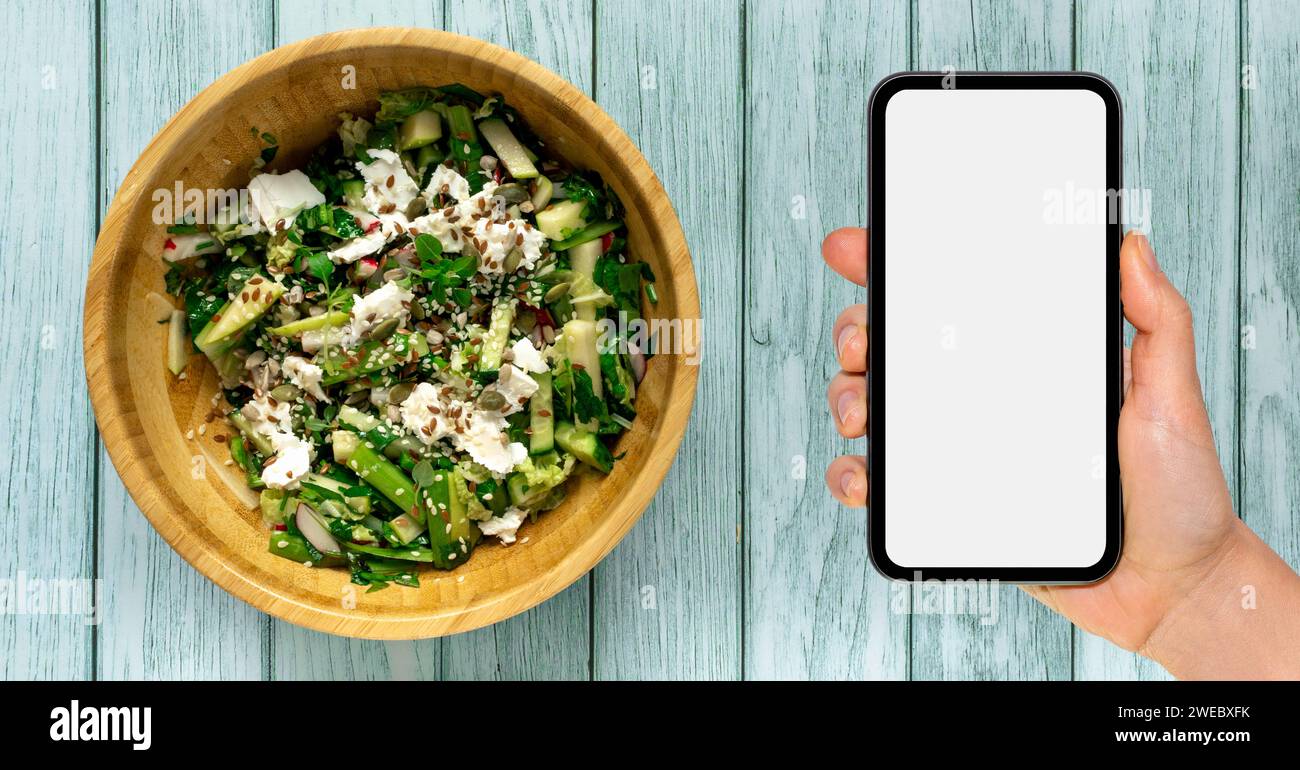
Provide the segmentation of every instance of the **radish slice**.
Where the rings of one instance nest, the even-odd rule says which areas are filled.
[[[295,523],[300,532],[317,550],[329,555],[336,555],[341,553],[341,547],[337,541],[316,518],[314,513],[310,507],[304,503],[300,503],[296,511]]]
[[[644,355],[635,344],[630,341],[628,343],[628,357],[630,366],[637,383],[640,384],[645,376],[647,367],[647,362]]]

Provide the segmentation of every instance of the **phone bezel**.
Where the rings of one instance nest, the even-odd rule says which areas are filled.
[[[1083,89],[1099,94],[1106,106],[1106,181],[1109,190],[1122,191],[1122,105],[1117,91],[1104,77],[1088,72],[1009,73],[957,72],[904,72],[888,76],[875,86],[868,101],[869,215],[868,297],[870,314],[868,368],[869,419],[867,460],[869,472],[868,547],[872,564],[883,576],[900,581],[943,580],[991,580],[1013,583],[1050,584],[1078,584],[1096,582],[1111,572],[1118,562],[1122,546],[1123,514],[1117,450],[1118,423],[1123,394],[1123,316],[1119,290],[1119,253],[1123,229],[1118,219],[1107,223],[1107,301],[1106,490],[1106,544],[1100,561],[1086,567],[915,567],[894,563],[885,552],[884,470],[886,450],[884,344],[886,279],[884,159],[885,143],[884,119],[888,100],[903,90],[953,88],[962,90],[1045,89]]]

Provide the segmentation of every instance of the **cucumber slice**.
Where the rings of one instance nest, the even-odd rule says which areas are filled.
[[[556,251],[562,251],[571,249],[579,245],[594,241],[599,247],[600,241],[596,240],[622,226],[623,222],[616,220],[609,220],[588,225],[573,233],[569,237],[551,244],[551,250]]]
[[[535,178],[540,174],[529,156],[525,148],[517,139],[503,121],[497,118],[479,121],[478,129],[512,176],[517,179],[528,179]]]
[[[420,148],[416,158],[416,164],[417,169],[422,170],[428,169],[442,162],[446,157],[445,153],[435,146],[430,144]]]
[[[564,200],[550,204],[546,209],[536,213],[536,225],[548,238],[554,241],[559,241],[585,227],[586,221],[583,217],[585,202]]]
[[[328,327],[337,327],[348,322],[349,314],[337,311],[332,311],[319,315],[301,319],[276,327],[268,329],[270,333],[285,337],[294,336],[303,332]]]
[[[371,513],[371,499],[367,496],[346,496],[345,492],[351,485],[329,477],[314,473],[310,473],[301,479],[302,483],[318,487],[339,496],[348,507],[360,514],[364,515]]]
[[[440,117],[436,112],[429,110],[413,113],[402,122],[399,134],[399,148],[403,151],[415,149],[431,144],[442,137],[442,130]]]
[[[574,273],[584,276],[591,281],[591,285],[594,286],[594,274],[595,266],[602,253],[601,242],[597,240],[588,240],[576,246],[570,250],[570,261]],[[578,319],[589,321],[596,321],[596,306],[594,302],[588,301],[572,302]]]
[[[349,179],[342,181],[341,186],[344,200],[348,206],[359,209],[364,209],[364,203],[365,183],[364,179]]]
[[[269,280],[261,274],[255,274],[244,285],[235,298],[227,303],[202,329],[193,342],[204,353],[210,355],[221,348],[222,344],[231,340],[262,316],[279,298],[286,291],[283,285]]]
[[[554,449],[554,431],[552,375],[548,372],[533,374],[532,377],[539,387],[530,400],[530,442],[529,453],[533,456],[545,454]]]
[[[185,369],[189,359],[190,351],[185,334],[185,313],[180,310],[174,310],[170,313],[168,334],[167,365],[170,372],[174,375],[180,375]]]
[[[482,371],[492,371],[500,368],[503,354],[508,342],[509,332],[514,321],[515,307],[513,301],[502,301],[493,306],[488,330],[484,336],[479,354],[478,369]]]
[[[567,350],[567,356],[571,365],[580,366],[592,379],[593,393],[597,398],[603,398],[602,380],[597,347],[597,325],[589,320],[574,319],[566,323],[562,328]]]
[[[571,423],[557,420],[554,430],[554,438],[561,448],[572,454],[580,461],[598,470],[606,475],[613,469],[613,457],[597,435],[579,428]]]
[[[541,212],[550,203],[553,193],[553,185],[551,181],[543,175],[536,178],[535,185],[535,189],[530,200],[535,211]]]

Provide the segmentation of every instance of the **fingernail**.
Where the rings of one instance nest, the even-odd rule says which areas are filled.
[[[851,470],[841,475],[841,489],[843,494],[849,498],[853,498],[858,489],[857,474]]]
[[[847,427],[851,425],[855,426],[858,421],[859,414],[859,400],[855,392],[851,391],[847,391],[839,397],[837,404],[837,412],[839,416],[841,425]]]
[[[1153,250],[1147,237],[1142,233],[1137,233],[1137,238],[1139,251],[1145,261],[1148,268],[1155,272],[1159,272],[1160,268],[1158,264]]]
[[[837,340],[837,352],[842,362],[845,358],[845,352],[848,346],[857,335],[858,329],[856,324],[850,324],[840,331]]]

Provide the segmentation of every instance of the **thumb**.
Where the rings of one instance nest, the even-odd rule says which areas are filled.
[[[1132,385],[1128,397],[1143,416],[1167,424],[1192,438],[1212,440],[1196,367],[1192,317],[1189,305],[1159,266],[1150,243],[1142,233],[1131,230],[1124,240],[1120,253],[1121,293],[1125,315],[1136,331],[1131,354]]]

